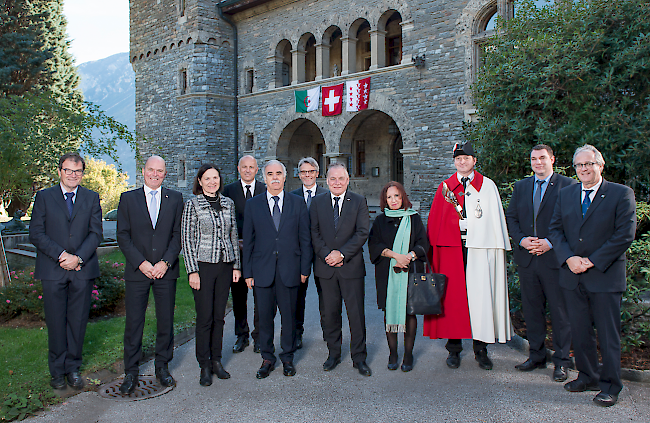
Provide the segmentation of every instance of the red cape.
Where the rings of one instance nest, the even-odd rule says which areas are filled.
[[[444,274],[448,277],[445,296],[442,301],[442,314],[424,316],[423,335],[435,339],[439,338],[450,339],[472,339],[463,258],[458,215],[453,206],[444,199],[442,192],[442,184],[440,184],[436,192],[429,214],[427,228],[428,237],[432,248],[431,263],[435,272]],[[464,204],[463,188],[455,173],[445,181],[448,187],[455,194],[460,206]],[[471,183],[479,192],[483,182],[483,176],[475,171],[475,176]]]

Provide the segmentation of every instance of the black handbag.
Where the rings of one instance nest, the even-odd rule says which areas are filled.
[[[414,315],[438,315],[442,313],[442,306],[441,302],[444,296],[446,287],[447,279],[446,275],[437,273],[428,273],[426,267],[423,273],[413,272],[409,272],[408,278],[407,299],[407,314]],[[427,257],[427,262],[430,270],[432,268]]]

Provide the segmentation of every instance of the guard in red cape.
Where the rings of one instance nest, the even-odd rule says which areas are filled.
[[[509,340],[512,332],[509,314],[509,304],[507,287],[505,253],[510,247],[506,223],[499,193],[493,181],[474,170],[476,160],[471,143],[455,144],[453,151],[454,162],[457,172],[438,186],[429,214],[427,229],[432,251],[432,265],[436,273],[442,273],[448,276],[447,288],[443,302],[443,313],[435,316],[425,316],[423,334],[433,339],[448,338],[446,346],[449,353],[446,363],[451,368],[459,368],[462,339],[472,339],[475,356],[481,369],[490,370],[493,365],[487,353],[487,345],[497,341],[503,343]]]

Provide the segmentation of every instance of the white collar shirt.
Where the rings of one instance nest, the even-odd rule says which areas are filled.
[[[593,202],[596,195],[603,181],[602,177],[601,177],[598,183],[590,188],[588,189],[593,191],[589,194],[590,198],[590,201]],[[581,203],[584,201],[586,190],[583,183],[582,185],[581,183],[581,189],[582,187],[581,194]]]
[[[274,196],[267,190],[266,192],[267,200],[269,207],[269,209],[272,216],[273,214],[273,209],[275,204],[275,200],[273,198]],[[278,202],[278,206],[280,210],[281,213],[283,209],[284,191],[284,190],[277,194],[279,198]]]
[[[72,191],[74,194],[74,196],[72,198],[73,205],[75,203],[79,186],[78,186]],[[68,193],[68,192],[60,183],[60,188],[61,188],[64,199],[65,201],[66,197],[66,193]]]
[[[161,207],[162,187],[160,187],[156,190],[157,192],[155,196],[151,194],[153,190],[144,184],[145,198],[148,210],[150,211],[152,198],[154,198],[156,202],[156,213],[155,220],[157,221]]]
[[[338,212],[339,216],[340,216],[343,203],[347,190],[346,190],[339,196],[337,196],[331,193],[331,203],[333,208],[335,205],[335,200],[334,202],[335,197],[339,197],[340,198],[338,202]]]
[[[317,186],[316,183],[313,187],[309,188],[303,185],[302,187],[303,189],[303,197],[306,203],[309,196],[307,191],[311,191],[311,194],[312,200],[314,196],[315,198]]]
[[[240,179],[241,180],[239,180],[242,186],[244,197],[246,196],[246,185],[250,185],[251,197],[254,196],[256,180],[254,179],[251,183],[247,183]]]

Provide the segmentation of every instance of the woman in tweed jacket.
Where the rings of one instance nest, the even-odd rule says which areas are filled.
[[[220,194],[222,184],[220,170],[213,164],[205,164],[200,167],[194,182],[193,191],[195,196],[186,202],[182,218],[181,237],[186,269],[190,285],[194,294],[196,313],[196,356],[201,368],[200,385],[211,386],[213,372],[219,379],[227,379],[231,376],[223,367],[221,362],[224,319],[226,306],[231,282],[240,283],[241,271],[240,254],[234,201]]]

